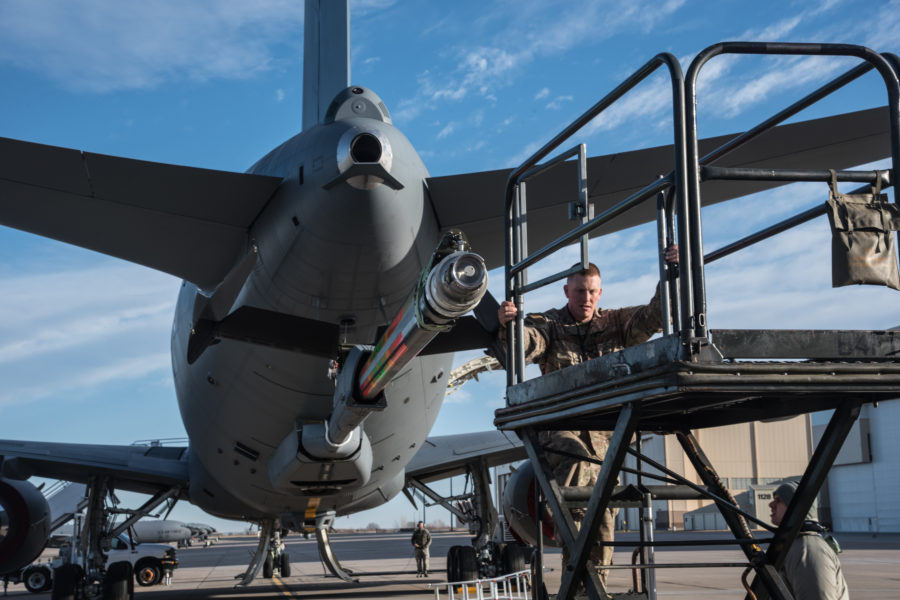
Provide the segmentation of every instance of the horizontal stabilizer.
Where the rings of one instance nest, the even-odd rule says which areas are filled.
[[[69,243],[153,268],[192,282],[204,289],[213,289],[249,249],[248,229],[279,185],[280,178],[171,165],[104,155],[4,138],[0,138],[0,224]]]
[[[520,440],[512,434],[495,430],[482,432],[428,437],[406,468],[407,478],[414,478],[424,483],[466,473],[466,464],[483,459],[488,467],[515,462],[527,458],[526,452]]]
[[[717,161],[716,166],[763,167],[789,169],[842,169],[871,162],[889,156],[889,122],[886,107],[778,126]],[[443,229],[459,228],[465,232],[472,246],[485,260],[490,269],[504,264],[504,239],[503,230],[505,191],[510,169],[431,178],[427,180],[434,208]],[[587,167],[589,197],[597,215],[674,169],[674,153],[672,145],[590,158]],[[575,222],[568,220],[567,204],[577,199],[578,185],[575,162],[569,161],[529,181],[527,192],[528,221],[533,224],[528,230],[529,251],[534,252],[575,227]],[[785,182],[713,181],[701,185],[702,202],[706,205],[777,187]],[[596,236],[655,220],[655,203],[651,199],[591,233]],[[701,157],[736,136],[726,135],[699,141]]]

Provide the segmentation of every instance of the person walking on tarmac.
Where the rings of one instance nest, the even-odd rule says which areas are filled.
[[[649,304],[616,309],[602,309],[597,306],[602,293],[600,270],[591,262],[588,267],[569,276],[563,289],[568,302],[563,308],[527,315],[525,319],[524,342],[526,361],[539,364],[542,375],[647,341],[654,334],[661,331],[660,293],[658,288]],[[546,448],[597,460],[603,460],[609,445],[609,432],[567,430],[539,432],[539,441]],[[601,465],[550,452],[547,456],[557,483],[562,486],[594,486],[599,475]],[[608,572],[600,566],[612,564],[613,547],[602,543],[614,541],[614,509],[608,508],[602,516],[597,543],[592,548],[590,556],[605,587]],[[506,324],[514,319],[519,311],[511,301],[504,301],[498,307],[500,341],[505,342]],[[670,264],[678,263],[678,246],[673,244],[666,249],[665,260]],[[579,530],[585,513],[584,509],[574,509],[571,514]],[[563,569],[568,561],[568,549],[563,547]]]
[[[431,543],[431,536],[423,521],[419,521],[412,535],[411,542],[415,549],[415,556],[417,567],[417,577],[428,577],[429,553],[429,547]]]
[[[796,600],[849,600],[849,592],[837,554],[839,550],[837,544],[824,527],[816,521],[812,508],[798,535],[789,548],[785,557],[782,573]],[[781,484],[775,491],[769,505],[771,512],[771,520],[774,525],[780,525],[787,509],[798,487],[796,480]]]

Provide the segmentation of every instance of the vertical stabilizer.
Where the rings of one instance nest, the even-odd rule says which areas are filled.
[[[349,86],[350,64],[349,0],[306,0],[304,31],[303,104],[303,129],[305,130],[322,121],[331,100],[342,90]]]

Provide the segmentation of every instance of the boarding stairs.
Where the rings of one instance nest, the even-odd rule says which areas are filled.
[[[68,522],[77,514],[85,510],[88,502],[85,496],[85,485],[60,480],[54,482],[42,490],[43,493],[49,504],[51,516],[51,532]]]
[[[699,566],[743,568],[749,598],[793,598],[778,570],[863,404],[900,397],[900,332],[847,330],[718,330],[707,327],[705,265],[823,214],[825,208],[814,208],[704,256],[701,220],[702,193],[708,182],[751,180],[771,184],[787,181],[830,181],[829,164],[815,169],[758,169],[715,166],[714,162],[874,68],[887,87],[892,168],[886,171],[837,171],[837,181],[892,186],[900,157],[900,57],[850,45],[728,42],[709,47],[697,55],[684,76],[675,57],[667,53],[656,56],[511,173],[506,187],[506,299],[515,302],[520,311],[507,330],[507,405],[495,412],[495,426],[521,436],[535,471],[536,505],[549,507],[557,534],[571,556],[554,598],[570,600],[582,585],[590,598],[611,598],[587,558],[599,532],[600,516],[610,504],[620,472],[636,473],[645,508],[656,497],[643,482],[656,480],[715,502],[734,538],[715,542],[740,547],[745,561]],[[663,335],[657,339],[526,381],[523,342],[524,295],[560,280],[588,265],[587,235],[639,205],[655,199],[656,206]],[[667,67],[672,85],[674,157],[673,170],[593,218],[589,203],[584,144],[546,158],[631,89],[661,67]],[[701,157],[698,150],[696,84],[699,71],[713,57],[726,54],[853,56],[863,62],[754,128]],[[693,433],[702,428],[793,416],[827,409],[834,412],[779,528],[741,511]],[[537,251],[528,250],[527,182],[566,162],[576,162],[580,193],[569,214],[579,222],[572,230]],[[567,429],[613,431],[596,485],[588,494],[557,485],[538,431]],[[673,433],[704,484],[699,486],[641,452],[641,432]],[[651,551],[664,545],[642,528],[640,542],[613,542],[613,546],[634,546],[641,575],[629,597],[656,598],[654,567],[692,565],[655,565]],[[526,270],[562,247],[580,240],[582,264],[529,284]],[[666,246],[677,241],[681,258],[676,269],[662,259]],[[532,582],[534,599],[549,596],[538,574]],[[575,506],[587,510],[580,530],[575,527],[570,512]],[[753,537],[748,522],[765,529],[765,537]],[[542,549],[539,545],[534,570],[542,574]],[[637,469],[624,469],[625,457],[636,457]]]

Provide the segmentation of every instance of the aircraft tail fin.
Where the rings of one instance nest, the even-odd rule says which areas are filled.
[[[306,0],[304,23],[303,105],[303,130],[307,129],[322,121],[330,103],[339,92],[349,86],[350,68],[349,0]]]

